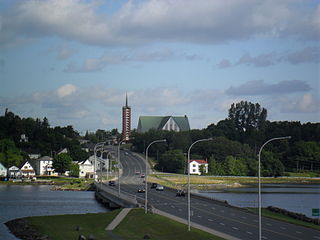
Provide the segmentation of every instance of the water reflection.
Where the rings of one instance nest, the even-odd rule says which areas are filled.
[[[50,191],[51,186],[41,185],[26,185],[22,186],[16,185],[0,185],[0,240],[17,240],[14,236],[9,233],[6,227],[3,223],[13,219],[31,216],[56,215],[61,214],[71,214],[86,213],[105,212],[109,210],[107,209],[96,201],[94,197],[94,192],[70,191]]]

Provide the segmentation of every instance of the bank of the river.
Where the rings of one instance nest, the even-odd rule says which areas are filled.
[[[250,177],[228,176],[206,176],[190,175],[190,181],[192,189],[205,190],[245,187],[249,185],[257,184],[258,182],[257,177]],[[148,182],[155,182],[163,185],[169,187],[180,189],[185,189],[188,182],[188,178],[186,175],[178,174],[165,174],[160,173],[156,174],[151,174],[148,178]],[[261,182],[265,184],[320,184],[320,177],[279,177],[275,178],[271,177],[262,177]]]
[[[32,217],[10,221],[7,224],[11,231],[24,240],[54,240],[77,239],[82,235],[89,239],[97,239],[101,240],[118,239],[130,240],[133,239],[145,239],[174,240],[178,239],[191,240],[205,239],[210,240],[219,240],[223,239],[197,229],[192,228],[191,232],[186,230],[186,225],[177,222],[162,216],[155,214],[144,214],[143,209],[132,209],[121,223],[110,233],[105,230],[106,226],[112,221],[119,212],[119,210],[112,211],[107,213],[86,214],[78,215],[60,215],[54,216]],[[16,226],[18,226],[25,230],[21,232]],[[26,231],[31,231],[30,234],[26,234]]]
[[[27,180],[18,180],[0,181],[1,186],[2,185],[53,185],[52,190],[69,191],[87,191],[92,190],[92,187],[93,179],[70,178],[65,177],[38,177],[37,179],[33,180],[25,179]]]

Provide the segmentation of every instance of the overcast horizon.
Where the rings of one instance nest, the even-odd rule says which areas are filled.
[[[226,118],[231,104],[243,101],[258,103],[268,110],[268,121],[281,121],[320,122],[320,100],[319,78],[320,74],[320,2],[316,0],[232,0],[228,1],[208,0],[131,0],[104,0],[3,0],[0,4],[0,115],[4,114],[6,108],[22,117],[48,118],[51,126],[62,126],[71,125],[82,134],[88,131],[117,128],[121,131],[121,116],[126,94],[132,110],[132,128],[136,128],[140,115],[181,116],[187,115],[192,129],[203,128]]]

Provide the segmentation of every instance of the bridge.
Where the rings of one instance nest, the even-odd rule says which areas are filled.
[[[233,207],[223,202],[199,196],[192,194],[191,199],[191,226],[204,229],[214,234],[222,236],[226,239],[237,239],[254,240],[259,239],[258,224],[258,215],[253,214],[241,208]],[[121,156],[122,174],[120,178],[121,188],[120,195],[118,189],[118,181],[116,181],[116,186],[109,186],[103,183],[95,183],[97,189],[96,193],[96,197],[107,204],[111,207],[140,207],[144,206],[144,193],[137,193],[137,188],[144,188],[143,178],[135,172],[145,173],[145,160],[136,154],[129,151],[121,151]],[[176,197],[176,190],[165,188],[165,191],[157,191],[148,187],[148,208],[154,212],[173,218],[178,221],[186,223],[187,215],[187,197]],[[293,240],[301,240],[308,239],[315,240],[320,239],[320,231],[268,218],[262,217],[262,239]],[[150,167],[147,172],[151,172]]]

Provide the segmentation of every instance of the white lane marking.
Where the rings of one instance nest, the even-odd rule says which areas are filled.
[[[240,230],[236,227],[231,227],[235,230]]]
[[[196,217],[201,218],[203,217],[199,215]]]
[[[320,239],[320,237],[319,236],[315,236],[312,238]]]
[[[220,210],[221,213],[224,213],[224,210]]]
[[[265,223],[267,224],[266,225],[271,226],[273,225],[269,223]]]
[[[269,239],[267,237],[263,236],[260,238],[265,239]]]
[[[301,234],[303,232],[297,231],[296,232],[297,234]]]
[[[244,219],[248,219],[246,217],[243,216],[240,218]]]
[[[215,210],[215,207],[211,207],[211,209]]]
[[[287,228],[283,227],[279,227],[284,230]]]
[[[253,222],[258,223],[258,220],[253,220]]]
[[[252,235],[252,232],[246,231],[246,233]]]
[[[178,209],[178,211],[182,211],[182,209]]]
[[[218,223],[223,226],[226,224],[222,223]]]
[[[175,208],[175,206],[171,205],[172,208]]]
[[[207,220],[212,222],[214,220],[211,219],[209,219]]]

